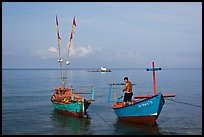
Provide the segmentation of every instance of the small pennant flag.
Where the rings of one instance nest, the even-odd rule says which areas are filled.
[[[58,23],[57,14],[56,16],[56,23],[58,27]]]
[[[58,31],[58,39],[62,40],[61,39]]]
[[[75,26],[76,26],[76,22],[75,17],[74,15],[73,24]]]
[[[56,32],[58,32],[58,23],[57,14],[56,17]]]
[[[68,46],[70,49],[71,43],[72,38],[73,39],[74,30],[74,26],[76,26],[76,20],[74,15],[73,23],[72,24],[72,28],[70,36],[70,40],[69,41]]]
[[[70,42],[73,37],[73,33],[71,31],[70,40]]]
[[[56,28],[58,39],[61,39],[60,36],[58,28],[58,19],[56,14]]]

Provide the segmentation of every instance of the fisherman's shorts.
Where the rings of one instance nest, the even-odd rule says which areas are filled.
[[[132,92],[130,93],[125,93],[124,98],[124,102],[128,102],[127,101],[131,102],[132,100],[133,93]]]

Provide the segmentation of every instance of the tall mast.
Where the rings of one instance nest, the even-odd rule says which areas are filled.
[[[154,91],[154,95],[156,95],[156,76],[155,71],[160,70],[162,69],[160,68],[155,68],[154,66],[154,62],[152,62],[152,68],[147,68],[147,71],[152,71],[153,73],[153,85]]]
[[[70,53],[71,41],[73,38],[74,30],[74,26],[75,28],[76,24],[75,15],[72,23],[72,28],[69,41],[68,44],[68,50],[67,54],[66,67],[65,76],[67,76],[68,65],[70,64]]]
[[[153,74],[153,79],[154,91],[154,95],[156,95],[156,75],[155,77],[156,73],[155,75],[154,64],[154,62],[152,62]]]
[[[58,44],[59,56],[58,63],[60,63],[60,88],[62,88],[62,63],[63,61],[61,57],[60,50],[60,41],[61,39],[59,34],[58,23],[58,19],[56,14],[56,28],[58,40]]]

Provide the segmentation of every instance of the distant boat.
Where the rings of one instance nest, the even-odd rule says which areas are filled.
[[[114,90],[114,102],[112,106],[113,109],[119,120],[137,123],[140,124],[145,124],[150,125],[152,126],[156,124],[156,121],[159,116],[165,102],[164,98],[167,97],[174,97],[177,95],[173,94],[168,94],[156,93],[156,88],[155,71],[157,70],[161,70],[161,68],[154,68],[154,62],[152,62],[153,68],[149,69],[146,70],[149,71],[153,71],[154,92],[154,95],[147,94],[149,95],[145,96],[134,96],[134,98],[130,103],[126,103],[119,100],[120,98],[121,100],[122,96],[120,97],[116,100],[116,85],[125,85],[125,83],[115,83],[109,84],[110,86],[109,95],[109,99],[108,99],[110,102],[110,95],[112,90]],[[140,100],[134,100],[134,99],[142,99]]]
[[[88,70],[88,72],[111,72],[111,70],[106,68],[107,67],[101,67],[100,70]]]
[[[87,115],[86,111],[89,107],[91,103],[91,101],[94,101],[94,88],[92,85],[89,92],[79,93],[80,92],[75,92],[74,88],[71,86],[70,88],[66,88],[65,85],[65,81],[66,77],[62,76],[62,63],[63,61],[61,57],[60,56],[60,39],[58,28],[58,22],[57,17],[56,15],[57,32],[58,40],[59,58],[58,63],[60,63],[60,87],[55,89],[54,88],[54,92],[50,99],[55,110],[58,112],[70,115],[79,117],[79,116],[83,117],[87,117]],[[68,51],[66,64],[67,68],[70,63],[69,58],[69,53],[71,42],[72,37],[73,39],[74,27],[75,26],[76,26],[75,18],[74,16],[72,27],[72,31],[70,37],[70,39],[68,45]],[[79,94],[91,94],[91,99],[85,99],[84,97],[77,95]]]

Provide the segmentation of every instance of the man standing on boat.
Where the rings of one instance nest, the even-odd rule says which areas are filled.
[[[126,103],[128,100],[130,105],[131,101],[132,103],[132,98],[133,94],[132,89],[132,84],[128,79],[128,77],[125,77],[124,80],[126,84],[125,85],[124,90],[123,88],[122,92],[126,91],[124,96],[124,100],[122,100]]]

